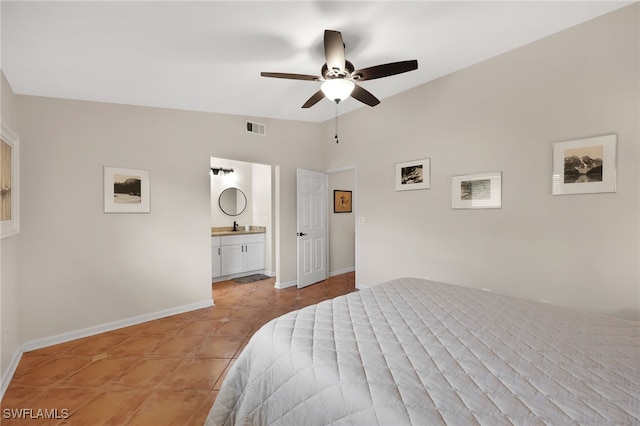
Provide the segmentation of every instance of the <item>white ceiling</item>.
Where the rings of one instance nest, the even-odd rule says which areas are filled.
[[[346,56],[358,69],[394,61],[418,59],[419,69],[405,74],[359,83],[384,102],[385,98],[624,6],[632,2],[608,1],[582,2],[577,1],[503,2],[414,1],[410,2],[330,1],[230,1],[57,2],[9,1],[1,2],[1,67],[16,94],[54,97],[319,122],[331,119],[336,113],[335,104],[325,98],[309,110],[299,108],[320,87],[318,82],[260,78],[260,71],[285,72],[319,75],[324,60],[322,42],[324,28],[341,31],[346,45]],[[348,98],[339,105],[340,113],[367,106]]]

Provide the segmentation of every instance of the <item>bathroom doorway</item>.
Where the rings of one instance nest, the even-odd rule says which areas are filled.
[[[234,223],[243,230],[245,226],[252,227],[265,227],[264,240],[265,244],[264,261],[264,275],[275,276],[274,225],[272,202],[272,166],[263,164],[211,157],[210,164],[211,211],[211,228],[233,227]],[[226,194],[230,188],[234,188],[238,195],[238,200],[243,202],[233,211],[221,208],[220,201],[222,196],[224,205]]]

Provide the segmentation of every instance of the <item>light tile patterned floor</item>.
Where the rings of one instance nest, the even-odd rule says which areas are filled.
[[[213,284],[213,293],[216,306],[145,323],[25,353],[22,358],[1,404],[2,411],[0,421],[3,426],[16,425],[202,425],[226,373],[253,333],[268,321],[284,313],[350,292],[355,291],[355,273],[347,273],[299,290],[295,288],[274,290],[274,278],[247,284],[238,284],[228,281]],[[57,415],[58,419],[31,419],[45,413],[37,410],[47,410],[48,417]],[[6,418],[17,412],[10,410],[20,410],[28,419]]]

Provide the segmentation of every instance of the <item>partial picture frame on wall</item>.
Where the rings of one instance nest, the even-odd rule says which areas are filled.
[[[0,127],[0,238],[5,238],[20,233],[20,184],[19,180],[20,176],[20,145],[18,136],[3,124]]]
[[[104,213],[150,213],[150,193],[149,172],[146,170],[112,167],[104,166]]]
[[[608,134],[600,136],[557,142],[552,143],[553,157],[552,194],[557,195],[603,193],[616,192],[617,168],[617,134]]]

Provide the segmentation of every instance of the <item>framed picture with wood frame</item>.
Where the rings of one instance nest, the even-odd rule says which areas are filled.
[[[334,190],[334,213],[352,213],[352,191],[348,190]]]

